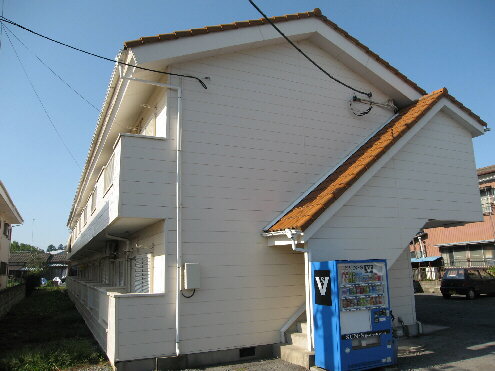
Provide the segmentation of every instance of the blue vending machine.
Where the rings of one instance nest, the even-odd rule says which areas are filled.
[[[364,370],[393,364],[396,360],[396,354],[392,332],[392,325],[388,289],[387,265],[385,260],[362,260],[358,261],[336,261],[312,262],[312,277],[315,365],[321,368],[334,371],[347,370]]]

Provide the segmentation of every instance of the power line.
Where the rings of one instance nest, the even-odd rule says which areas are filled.
[[[2,46],[3,28],[4,27],[3,23],[0,22],[0,50]],[[3,16],[4,12],[4,8],[5,0],[2,0],[1,13],[1,18],[5,18]]]
[[[0,18],[0,22],[5,22],[27,31],[33,34],[58,44],[72,49],[104,60],[139,69],[152,72],[168,75],[189,78],[197,80],[201,84],[204,89],[208,89],[207,88],[206,84],[199,78],[195,76],[189,75],[178,74],[162,71],[146,68],[112,59],[84,50],[62,42],[51,38],[21,25],[2,16]]]
[[[340,84],[356,92],[368,96],[369,98],[373,97],[371,92],[366,92],[356,89],[349,85],[339,80],[333,76],[320,66],[303,51],[288,38],[266,15],[252,0],[248,0],[250,3],[263,17],[281,36],[301,54],[309,61],[321,71],[330,78]]]
[[[58,74],[47,64],[38,56],[32,51],[28,48],[26,44],[24,43],[5,25],[5,29],[22,45],[32,54],[38,59],[38,61],[51,71],[53,75],[54,75],[67,86],[77,95],[89,105],[93,108],[98,112],[100,112],[100,110],[80,93],[74,88]]]
[[[61,142],[77,166],[80,168],[80,165],[72,153],[70,149],[66,144],[57,128],[54,123],[38,93],[25,68],[10,38],[8,33],[5,33],[8,40],[14,52],[29,83],[39,102],[42,107],[44,112],[48,119],[55,132],[59,138]]]

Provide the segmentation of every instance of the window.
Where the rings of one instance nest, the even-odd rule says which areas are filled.
[[[156,121],[154,115],[153,115],[149,121],[145,124],[141,132],[142,135],[153,136],[155,136],[156,130]]]
[[[492,205],[495,201],[495,189],[491,187],[488,187],[480,189],[480,194],[483,213],[491,213],[492,211]]]
[[[482,270],[479,271],[479,272],[482,278],[482,279],[489,280],[493,280],[495,277],[491,275],[488,271]]]
[[[91,199],[91,213],[93,213],[94,212],[96,208],[97,194],[97,186],[95,186]]]
[[[443,279],[464,279],[464,269],[447,269],[445,273]]]
[[[114,155],[112,155],[104,171],[104,187],[106,193],[110,187],[113,183],[114,162]]]
[[[87,223],[87,208],[86,206],[83,210],[82,214],[83,218],[83,225],[85,226]]]
[[[166,138],[167,130],[167,107],[164,103],[163,108],[159,109],[159,110],[156,116],[155,125],[156,136]]]
[[[10,224],[5,222],[4,221],[3,229],[3,233],[5,237],[9,240],[10,240],[11,236],[11,232],[12,228]]]
[[[468,270],[468,272],[467,273],[469,278],[473,280],[480,280],[481,278],[479,272],[476,270]]]
[[[5,262],[0,262],[0,275],[7,275],[7,263]]]

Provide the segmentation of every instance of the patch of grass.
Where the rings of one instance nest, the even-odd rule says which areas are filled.
[[[66,294],[65,289],[57,288],[41,288],[25,299],[11,310],[0,322],[2,333],[8,335],[0,337],[0,371],[52,371],[80,365],[100,363],[106,359],[105,355],[99,348],[83,320]]]

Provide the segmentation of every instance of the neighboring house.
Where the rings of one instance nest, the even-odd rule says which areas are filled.
[[[68,270],[68,261],[66,252],[53,253],[39,252],[26,252],[13,252],[10,254],[9,265],[9,275],[19,278],[25,277],[28,272],[38,268],[44,268],[43,278],[50,280],[56,277],[62,278],[67,276]]]
[[[483,221],[471,223],[454,223],[436,228],[425,228],[418,234],[411,244],[410,248],[412,257],[418,260],[425,260],[435,257],[443,257],[444,266],[491,266],[495,265],[495,169],[495,165],[477,169]]]
[[[0,180],[0,289],[3,289],[7,287],[8,275],[8,265],[10,248],[10,244],[12,236],[12,226],[16,224],[22,224],[23,220],[21,216],[9,195],[6,188]]]
[[[333,75],[361,90],[373,92],[372,101],[395,103],[401,111],[375,106],[367,115],[357,116],[348,108],[355,93],[327,78],[299,54],[263,19],[170,33],[127,42],[118,60],[143,67],[204,78],[208,90],[194,79],[160,74],[116,65],[69,216],[68,225],[72,231],[67,245],[74,275],[67,280],[70,295],[112,363],[118,367],[134,360],[144,369],[173,360],[189,365],[267,354],[284,339],[284,332],[307,314],[309,331],[300,336],[302,343],[291,348],[307,355],[312,345],[309,262],[339,259],[387,258],[390,280],[390,296],[394,314],[414,330],[416,320],[408,243],[420,228],[457,221],[481,220],[471,137],[482,135],[487,124],[442,89],[429,94],[316,10],[272,18],[297,44]],[[353,103],[353,111],[365,111],[368,106]],[[288,346],[279,350],[286,359]]]

